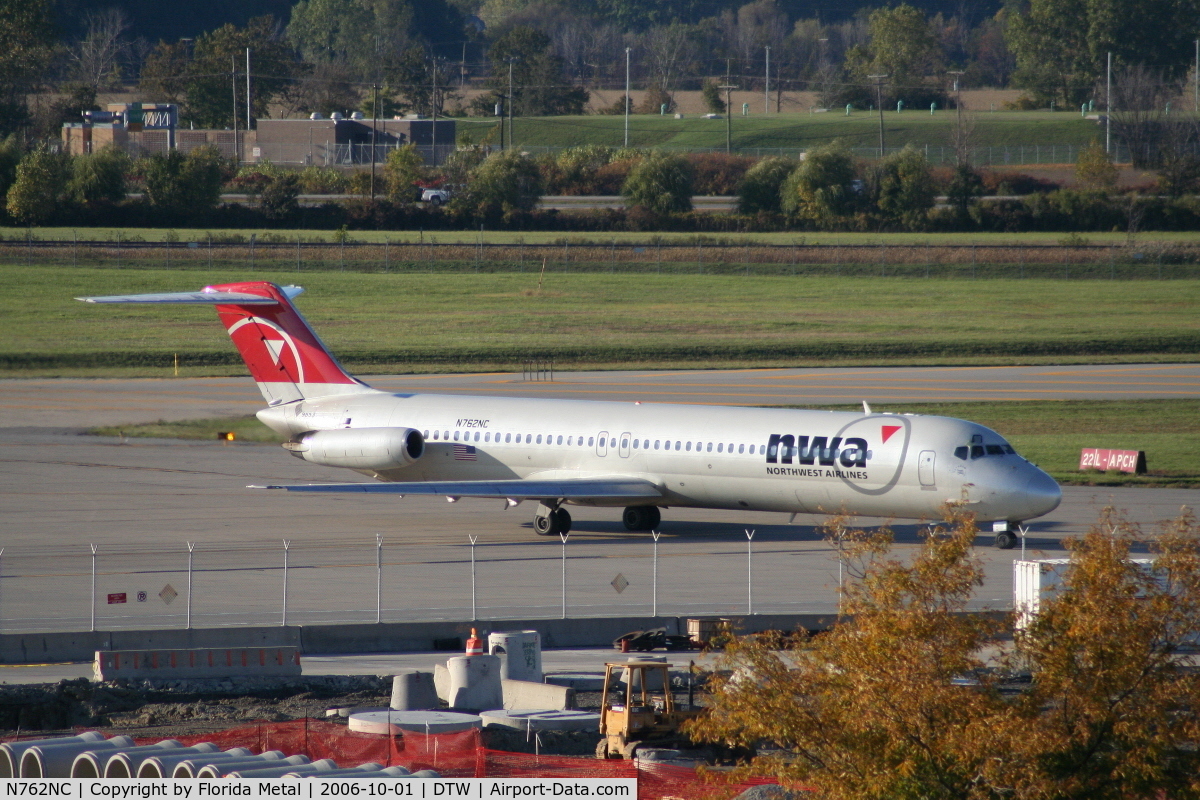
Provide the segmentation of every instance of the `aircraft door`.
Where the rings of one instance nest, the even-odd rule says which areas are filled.
[[[935,471],[935,451],[927,450],[921,452],[919,456],[918,469],[919,480],[923,490],[936,490]]]
[[[596,452],[598,456],[603,457],[607,455],[608,443],[608,432],[603,431],[598,434],[596,441]]]
[[[619,456],[622,458],[628,458],[630,454],[631,433],[627,432],[623,432],[620,436],[619,443]]]

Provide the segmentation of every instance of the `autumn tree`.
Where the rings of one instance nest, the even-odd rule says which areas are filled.
[[[424,158],[415,145],[409,144],[394,149],[388,153],[384,169],[388,197],[394,202],[411,203],[419,199],[418,183],[425,175]]]
[[[273,17],[265,16],[251,19],[244,29],[228,24],[202,35],[196,39],[193,58],[188,64],[185,72],[186,84],[184,115],[202,127],[232,127],[232,114],[244,115],[246,110],[245,51],[250,47],[252,80],[251,112],[254,119],[267,116],[270,102],[284,91],[298,70],[287,42],[279,35]],[[233,79],[238,72],[242,80]]]
[[[451,202],[458,207],[466,206],[479,217],[495,218],[501,215],[532,210],[540,197],[542,184],[540,174],[535,163],[529,158],[513,150],[506,150],[487,157],[471,174],[466,193],[454,197]]]
[[[164,154],[155,154],[146,159],[144,174],[147,199],[152,206],[169,214],[196,214],[212,209],[217,205],[224,176],[225,163],[216,149],[209,146],[197,148],[185,155],[177,150],[171,150]]]
[[[781,157],[769,157],[760,160],[746,172],[738,186],[738,209],[740,213],[751,214],[762,212],[780,212],[781,190],[788,177],[796,168],[797,164],[794,160]]]
[[[883,105],[891,106],[901,99],[910,107],[925,107],[935,101],[944,106],[944,92],[937,82],[944,67],[944,55],[935,30],[923,12],[905,3],[891,8],[880,8],[870,13],[870,44],[853,47],[847,54],[846,66],[854,85],[847,88],[846,100],[864,106],[878,102],[869,75],[887,75],[883,93]]]
[[[870,531],[850,529],[842,518],[829,522],[825,535],[840,548],[840,556],[856,577],[842,589],[842,616],[830,630],[815,638],[797,637],[781,643],[753,637],[734,641],[721,660],[730,677],[715,672],[716,687],[710,714],[691,729],[704,739],[748,747],[767,741],[784,750],[788,757],[759,759],[754,769],[816,788],[820,797],[842,799],[919,798],[954,800],[996,797],[984,779],[1005,743],[997,740],[996,723],[1008,711],[979,651],[999,637],[1000,625],[985,616],[962,614],[984,576],[983,566],[972,550],[977,529],[969,516],[953,512],[945,525],[929,529],[910,563],[891,554],[892,534],[887,528]],[[979,685],[959,686],[955,679],[976,676]]]
[[[1017,636],[1014,667],[1028,669],[1034,680],[1017,702],[1007,733],[1012,785],[1033,796],[1058,800],[1124,800],[1128,798],[1194,797],[1200,790],[1200,678],[1181,657],[1200,640],[1200,536],[1194,516],[1188,511],[1150,537],[1110,507],[1082,538],[1065,542],[1071,558],[1056,595],[1043,602],[1034,622]]]
[[[1119,176],[1119,172],[1111,157],[1097,140],[1093,139],[1088,145],[1080,150],[1075,167],[1075,176],[1088,190],[1097,191],[1107,191],[1115,187]]]
[[[42,146],[25,155],[16,167],[15,180],[8,190],[6,207],[9,215],[22,224],[35,225],[44,223],[51,219],[65,201],[70,168],[68,156]]]
[[[905,146],[901,151],[878,161],[873,170],[873,199],[881,214],[911,227],[919,225],[933,206],[938,191],[929,164],[922,152],[910,144]]]
[[[43,79],[51,62],[55,38],[53,4],[47,0],[0,0],[0,134],[14,131],[28,120],[27,96],[35,90]]]

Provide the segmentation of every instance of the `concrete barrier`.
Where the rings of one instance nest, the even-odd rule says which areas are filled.
[[[0,634],[0,663],[21,664],[92,660],[96,651],[159,650],[296,647],[303,654],[415,652],[435,650],[434,641],[457,637],[465,641],[474,622],[399,622],[376,624],[239,627],[196,629],[160,629],[84,632],[22,633]],[[615,617],[575,619],[518,619],[489,621],[491,631],[537,630],[544,648],[609,646],[614,638],[630,631],[664,627],[668,633],[686,633],[686,618],[664,617]],[[823,629],[833,623],[834,615],[796,614],[736,616],[731,622],[736,633],[754,633],[766,630]]]
[[[522,709],[565,710],[575,708],[575,689],[566,686],[536,682],[504,679],[501,683],[503,699],[502,705],[505,710]]]
[[[300,655],[297,647],[267,647],[235,648],[231,647],[178,650],[142,650],[96,651],[94,655],[93,671],[96,680],[107,681],[117,678],[215,678],[250,675],[259,676],[297,676],[301,674]]]

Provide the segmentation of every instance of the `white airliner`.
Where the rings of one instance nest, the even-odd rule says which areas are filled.
[[[944,503],[965,503],[981,522],[993,522],[996,546],[1007,549],[1015,544],[1014,525],[1056,509],[1062,496],[1054,479],[1019,455],[1000,435],[980,425],[952,418],[872,413],[822,411],[388,393],[370,387],[346,373],[291,303],[302,289],[262,281],[209,286],[198,292],[78,298],[91,303],[213,304],[268,404],[256,417],[287,439],[283,446],[297,457],[316,464],[348,468],[381,482],[272,486],[294,492],[358,492],[504,499],[511,506],[529,498],[538,502],[533,528],[541,535],[566,534],[572,523],[565,505],[623,507],[623,523],[630,531],[651,530],[659,524],[661,508],[686,507],[820,514],[837,513],[906,519],[938,519]]]

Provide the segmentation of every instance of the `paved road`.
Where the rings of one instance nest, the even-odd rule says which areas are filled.
[[[523,381],[521,374],[367,376],[367,381],[383,390],[725,405],[790,405],[870,402],[885,410],[902,411],[904,402],[994,400],[1184,398],[1200,398],[1200,363],[1000,367],[858,368],[680,371],[558,372],[552,381]],[[149,380],[0,380],[0,427],[41,426],[66,427],[247,414],[262,407],[262,399],[249,378]]]

